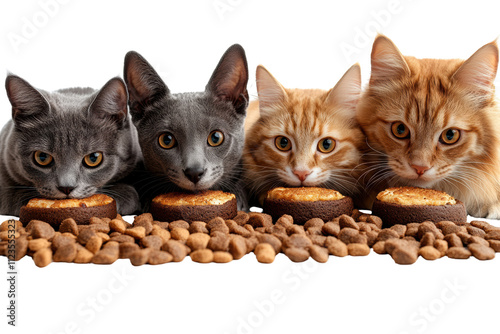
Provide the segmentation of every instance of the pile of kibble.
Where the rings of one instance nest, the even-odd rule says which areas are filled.
[[[457,259],[466,259],[472,256],[480,260],[494,259],[496,252],[500,252],[500,228],[481,221],[454,223],[450,221],[414,223],[382,228],[382,219],[354,210],[353,215],[343,215],[326,223],[318,218],[309,219],[303,226],[294,224],[291,216],[285,215],[274,222],[268,214],[239,212],[235,218],[228,220],[217,217],[208,222],[196,221],[190,224],[186,221],[160,222],[147,213],[135,217],[133,224],[129,224],[119,216],[114,219],[91,218],[89,225],[77,225],[72,218],[64,219],[57,231],[45,221],[33,220],[24,227],[19,221],[15,221],[15,261],[27,255],[31,256],[37,266],[43,267],[53,262],[62,262],[110,264],[121,258],[127,258],[135,266],[146,264],[156,265],[171,262],[179,262],[189,255],[193,261],[203,263],[224,263],[239,259],[252,251],[260,263],[271,263],[280,251],[294,262],[302,262],[310,257],[319,262],[327,262],[330,255],[339,257],[369,255],[371,247],[377,254],[389,254],[397,264],[412,264],[421,256],[430,261],[446,256]],[[0,227],[0,255],[8,256],[9,222],[5,221]]]

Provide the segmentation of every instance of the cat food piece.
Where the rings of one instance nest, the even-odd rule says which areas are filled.
[[[0,231],[7,231],[11,229],[13,227],[9,226],[11,225],[11,221],[9,220],[7,220],[3,222],[0,225]],[[20,221],[16,220],[14,222],[14,228],[17,232],[20,228],[23,228],[23,224]]]
[[[340,234],[339,232],[338,238],[339,240],[346,244],[348,244],[355,241],[354,238],[355,238],[359,235],[359,231],[355,229],[346,227],[346,228],[341,229]]]
[[[112,219],[109,224],[110,229],[111,231],[115,231],[120,233],[124,233],[127,228],[127,227],[124,221],[120,219]]]
[[[210,239],[210,235],[203,233],[193,233],[187,238],[186,245],[191,248],[192,251],[196,251],[195,250],[207,248],[208,243]]]
[[[90,263],[94,255],[94,254],[84,247],[78,244],[77,245],[77,252],[76,256],[73,261],[73,262],[78,263]]]
[[[207,246],[207,247],[213,251],[227,251],[229,246],[230,238],[227,234],[220,232],[217,231],[212,234]]]
[[[489,244],[488,240],[475,236],[471,236],[467,241],[467,245],[471,244],[476,243],[482,244],[489,247],[490,244]]]
[[[15,242],[15,250],[14,261],[18,261],[27,254],[29,241],[28,243],[28,241],[26,235],[24,235],[14,240],[16,241]]]
[[[341,241],[333,237],[328,237],[326,242],[325,243],[325,247],[326,245],[329,253],[330,254],[339,257],[343,257],[348,255],[348,252],[347,245],[345,244]]]
[[[212,219],[208,222],[206,226],[208,230],[209,230],[211,234],[216,231],[221,232],[225,234],[229,234],[229,228],[226,224],[224,219],[220,217],[215,217],[217,218]]]
[[[148,262],[151,265],[157,265],[167,263],[172,261],[173,257],[172,255],[167,252],[158,250],[152,250],[149,255]]]
[[[349,255],[354,256],[365,256],[369,254],[370,253],[370,249],[367,244],[361,243],[351,243],[347,245],[348,253]]]
[[[407,229],[406,228],[405,236],[410,236],[416,238],[417,238],[418,234],[418,230],[420,225],[420,223],[410,223],[406,225]]]
[[[254,252],[256,256],[258,262],[263,263],[271,263],[274,261],[276,254],[273,247],[270,244],[266,243],[259,243],[259,244],[255,246],[255,248]]]
[[[286,229],[286,231],[288,235],[299,234],[305,234],[305,230],[303,226],[301,225],[294,225],[296,224],[289,226]]]
[[[35,220],[33,220],[28,224],[27,229],[29,228],[29,230],[33,239],[42,238],[48,239],[48,240],[52,239],[55,234],[55,231],[53,227],[47,223],[43,221]]]
[[[232,261],[233,260],[233,256],[229,252],[217,251],[215,252],[213,252],[213,262],[218,263],[227,263]]]
[[[407,228],[405,225],[400,224],[396,224],[390,227],[390,229],[394,231],[398,234],[399,238],[403,238],[405,235]]]
[[[104,194],[96,194],[89,197],[81,199],[72,198],[59,200],[51,199],[44,199],[38,198],[32,199],[24,206],[20,210],[20,220],[24,225],[35,219],[44,221],[54,226],[58,226],[67,218],[72,218],[78,224],[88,224],[91,217],[106,217],[112,219],[116,217],[117,213],[116,203],[114,199]]]
[[[124,242],[126,243],[120,243],[119,246],[119,258],[123,259],[126,258],[130,258],[131,255],[136,251],[140,249],[139,245],[133,242],[132,243],[128,242]]]
[[[171,230],[176,227],[180,228],[189,229],[190,225],[189,223],[183,220],[177,220],[170,223],[169,224],[169,229]]]
[[[145,237],[146,235],[146,229],[142,226],[134,226],[136,227],[129,228],[124,232],[126,233],[124,234],[129,235],[136,239],[141,239]]]
[[[494,251],[498,253],[499,251],[500,253],[500,241],[498,240],[487,240],[489,243],[489,247],[491,247]]]
[[[49,248],[51,245],[51,241],[50,243],[47,239],[39,238],[40,239],[35,239],[29,240],[28,247],[31,251],[35,252],[39,250],[45,248]]]
[[[190,253],[190,255],[191,259],[195,262],[204,263],[209,263],[213,261],[214,257],[213,251],[210,249],[200,249]]]
[[[444,237],[444,240],[447,241],[449,248],[454,247],[463,247],[463,243],[460,237],[456,236],[458,235],[454,233],[453,234],[449,234]]]
[[[435,260],[441,257],[441,252],[432,246],[425,246],[421,248],[420,248],[418,252],[418,254],[427,260]]]
[[[146,264],[149,260],[152,249],[146,248],[144,249],[140,249],[135,251],[131,254],[129,258],[132,265],[134,266],[138,266]]]
[[[416,262],[418,258],[418,248],[408,247],[396,247],[390,254],[394,261],[398,264],[412,264]]]
[[[376,225],[379,229],[382,229],[383,222],[381,218],[375,215],[369,215],[366,220],[367,223],[371,223]]]
[[[246,253],[247,255],[247,245],[245,239],[241,236],[237,235],[233,235],[229,243],[228,249],[232,256],[235,260],[241,259]],[[280,245],[281,247],[281,243],[280,241]]]
[[[237,215],[232,219],[239,225],[244,225],[248,222],[249,218],[249,214],[243,211],[238,211]]]
[[[62,246],[57,248],[53,256],[53,261],[56,262],[73,262],[77,254],[77,248],[75,243],[67,243]]]
[[[33,256],[33,260],[36,266],[40,267],[44,267],[48,265],[52,262],[52,250],[49,248],[42,248],[35,252]]]
[[[302,248],[290,247],[285,250],[285,254],[291,261],[296,262],[302,262],[306,261],[309,257],[309,253],[307,249]]]
[[[206,226],[207,224],[207,223],[199,221],[195,221],[190,224],[189,231],[191,233],[204,233],[208,234],[209,232]]]
[[[282,243],[281,241],[277,236],[269,234],[260,234],[262,235],[257,235],[257,239],[258,239],[260,243],[267,243],[271,245],[274,249],[276,254],[280,252],[282,247]],[[307,244],[312,244],[311,239],[302,235],[299,235],[297,240],[291,237],[290,238],[286,237],[286,241],[287,240],[292,244],[298,245],[303,244],[304,241]],[[299,248],[302,247],[309,247],[306,245],[302,246],[298,246]],[[302,239],[302,242],[298,240]],[[292,241],[289,240],[292,239]]]
[[[440,252],[441,256],[441,257],[445,255],[447,255],[446,254],[448,250],[449,249],[448,244],[445,240],[437,239],[435,241],[433,246]]]
[[[340,225],[333,222],[327,222],[322,226],[322,230],[323,234],[333,236],[338,237],[340,230]]]
[[[323,247],[325,246],[325,241],[326,243],[327,236],[321,235],[310,235],[309,238],[315,246],[316,245]]]
[[[477,236],[480,237],[485,238],[486,234],[487,233],[483,230],[479,228],[475,227],[471,225],[469,226],[467,226],[466,229],[469,234],[473,236]]]
[[[425,221],[419,225],[419,228],[417,233],[417,237],[421,239],[425,234],[425,233],[429,232],[433,233],[436,239],[443,239],[444,237],[443,233],[441,232],[433,222],[429,221]]]
[[[114,241],[120,243],[134,243],[135,241],[134,237],[133,237],[129,235],[117,235],[110,238],[110,241]]]
[[[250,212],[249,215],[249,219],[247,223],[248,224],[250,225],[254,228],[264,227],[264,228],[273,226],[273,220],[272,216],[269,215],[264,213]]]
[[[421,247],[428,246],[433,246],[435,242],[436,239],[434,234],[431,232],[426,232],[422,237],[420,241],[420,245]]]
[[[158,236],[162,239],[163,243],[165,242],[171,238],[171,233],[165,229],[160,227],[159,225],[153,225],[153,229],[152,230],[151,235]]]
[[[187,251],[185,245],[184,245],[178,241],[174,240],[169,240],[163,244],[162,249],[162,250],[166,251],[172,255],[173,257],[172,261],[175,262],[179,262],[183,260],[186,256],[187,255]]]
[[[374,252],[378,254],[386,254],[385,247],[385,241],[379,241],[375,243],[372,248],[373,248]]]
[[[176,192],[159,195],[152,200],[150,211],[154,218],[161,221],[167,221],[184,220],[188,222],[199,221],[203,221],[207,222],[216,217],[220,217],[224,219],[233,219],[237,214],[237,202],[234,194],[218,191],[207,190],[197,193],[186,193]]]
[[[486,239],[499,240],[500,240],[500,230],[496,230],[496,229],[488,232],[485,237]]]
[[[405,225],[411,223],[429,221],[435,222],[444,221],[460,222],[466,221],[467,217],[465,206],[462,202],[443,192],[431,189],[427,189],[411,187],[399,187],[397,188],[389,188],[379,193],[374,202],[372,208],[372,213],[381,218],[385,227],[389,227],[396,224],[401,224]]]
[[[283,215],[279,218],[278,219],[275,224],[277,226],[283,226],[285,229],[293,225],[293,217],[289,215],[285,214],[286,215]]]
[[[235,225],[230,227],[230,233],[232,233],[240,235],[245,238],[251,237],[252,233],[244,227],[239,225]],[[285,229],[285,233],[286,235],[286,231]]]
[[[319,218],[313,218],[309,220],[304,224],[304,227],[307,231],[307,229],[315,227],[315,228],[319,228],[321,229],[324,224],[325,224],[323,220]],[[352,219],[350,216],[348,217],[351,219]]]
[[[311,257],[316,261],[320,263],[325,263],[327,262],[329,258],[329,254],[328,249],[317,245],[313,245],[308,249]]]
[[[307,248],[313,245],[310,239],[306,236],[302,234],[293,234],[286,240],[285,245],[286,248]]]
[[[171,234],[171,238],[175,240],[184,241],[184,242],[188,239],[189,235],[190,235],[188,230],[183,228],[178,227],[174,227],[176,228],[171,229],[170,234]]]
[[[59,232],[63,233],[67,232],[71,233],[75,235],[78,235],[79,230],[76,222],[73,218],[67,218],[62,221],[59,227]]]
[[[450,258],[457,259],[468,259],[471,255],[471,251],[464,247],[450,247],[447,251],[446,255]]]
[[[151,248],[156,250],[160,250],[163,244],[163,241],[161,237],[160,236],[150,235],[145,237],[140,240],[140,244],[145,248]]]
[[[247,248],[247,254],[250,252],[254,251],[255,247],[257,246],[259,242],[256,236],[251,236],[245,240]]]
[[[151,233],[153,225],[153,216],[149,213],[146,213],[139,215],[134,218],[133,227],[137,227],[140,226],[144,228],[145,230],[145,234],[148,235]]]
[[[345,196],[334,190],[322,188],[311,187],[289,188],[278,187],[269,191],[263,205],[264,212],[268,213],[276,220],[285,214],[292,216],[295,224],[303,225],[310,219],[315,218],[319,218],[325,221],[329,221],[343,214],[351,215],[353,208],[353,202],[351,198]]]
[[[98,235],[91,237],[88,241],[85,246],[88,250],[94,254],[96,254],[101,248],[102,244],[102,240]]]
[[[111,241],[107,243],[106,243],[103,248],[96,253],[92,259],[93,264],[111,264],[118,260],[119,256],[119,244],[120,243]]]
[[[339,217],[339,225],[341,229],[346,228],[350,228],[358,230],[361,228],[359,226],[351,216],[344,214]]]
[[[491,248],[482,244],[475,243],[467,246],[473,256],[479,260],[490,260],[494,258],[495,256],[495,251]]]

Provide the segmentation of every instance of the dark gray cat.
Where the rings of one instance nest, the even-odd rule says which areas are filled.
[[[239,209],[247,209],[246,197],[240,179],[241,167],[240,162],[244,141],[244,131],[243,127],[248,103],[248,93],[246,87],[248,79],[248,69],[244,49],[236,43],[225,52],[210,79],[204,92],[171,94],[168,88],[150,64],[138,53],[131,51],[125,56],[124,76],[129,92],[129,106],[133,121],[138,130],[140,144],[144,158],[145,167],[151,174],[141,185],[140,193],[146,193],[146,200],[159,193],[182,189],[192,191],[215,189],[231,192],[237,196]]]
[[[140,150],[138,144],[136,131],[127,112],[127,103],[128,95],[124,82],[118,78],[112,78],[100,91],[89,88],[72,88],[59,90],[51,93],[36,89],[23,79],[14,75],[9,75],[6,80],[7,95],[12,105],[12,119],[5,125],[0,134],[0,215],[19,215],[19,208],[32,198],[41,197],[58,199],[69,198],[82,198],[97,193],[106,193],[116,200],[120,214],[130,214],[140,209],[138,194],[132,186],[118,182],[129,174],[140,160]]]

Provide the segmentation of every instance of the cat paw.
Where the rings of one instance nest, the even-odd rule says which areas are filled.
[[[485,218],[490,219],[500,219],[500,203],[498,203],[491,205],[488,209],[488,211],[485,217]]]
[[[141,206],[138,194],[134,187],[126,184],[117,184],[112,186],[112,193],[117,194],[116,196],[113,196],[117,204],[117,212],[122,215],[130,215],[135,213],[141,211]]]

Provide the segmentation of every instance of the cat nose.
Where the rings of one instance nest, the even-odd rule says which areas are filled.
[[[294,170],[293,172],[299,179],[302,183],[307,177],[307,176],[311,174],[311,172],[306,170]]]
[[[193,168],[188,168],[183,171],[186,177],[190,180],[195,184],[199,181],[206,170],[201,167],[195,167]]]
[[[425,172],[431,168],[431,167],[415,165],[411,165],[412,168],[415,169],[416,173],[420,176],[424,174]]]
[[[57,187],[58,190],[67,195],[68,195],[76,188],[72,187]]]

